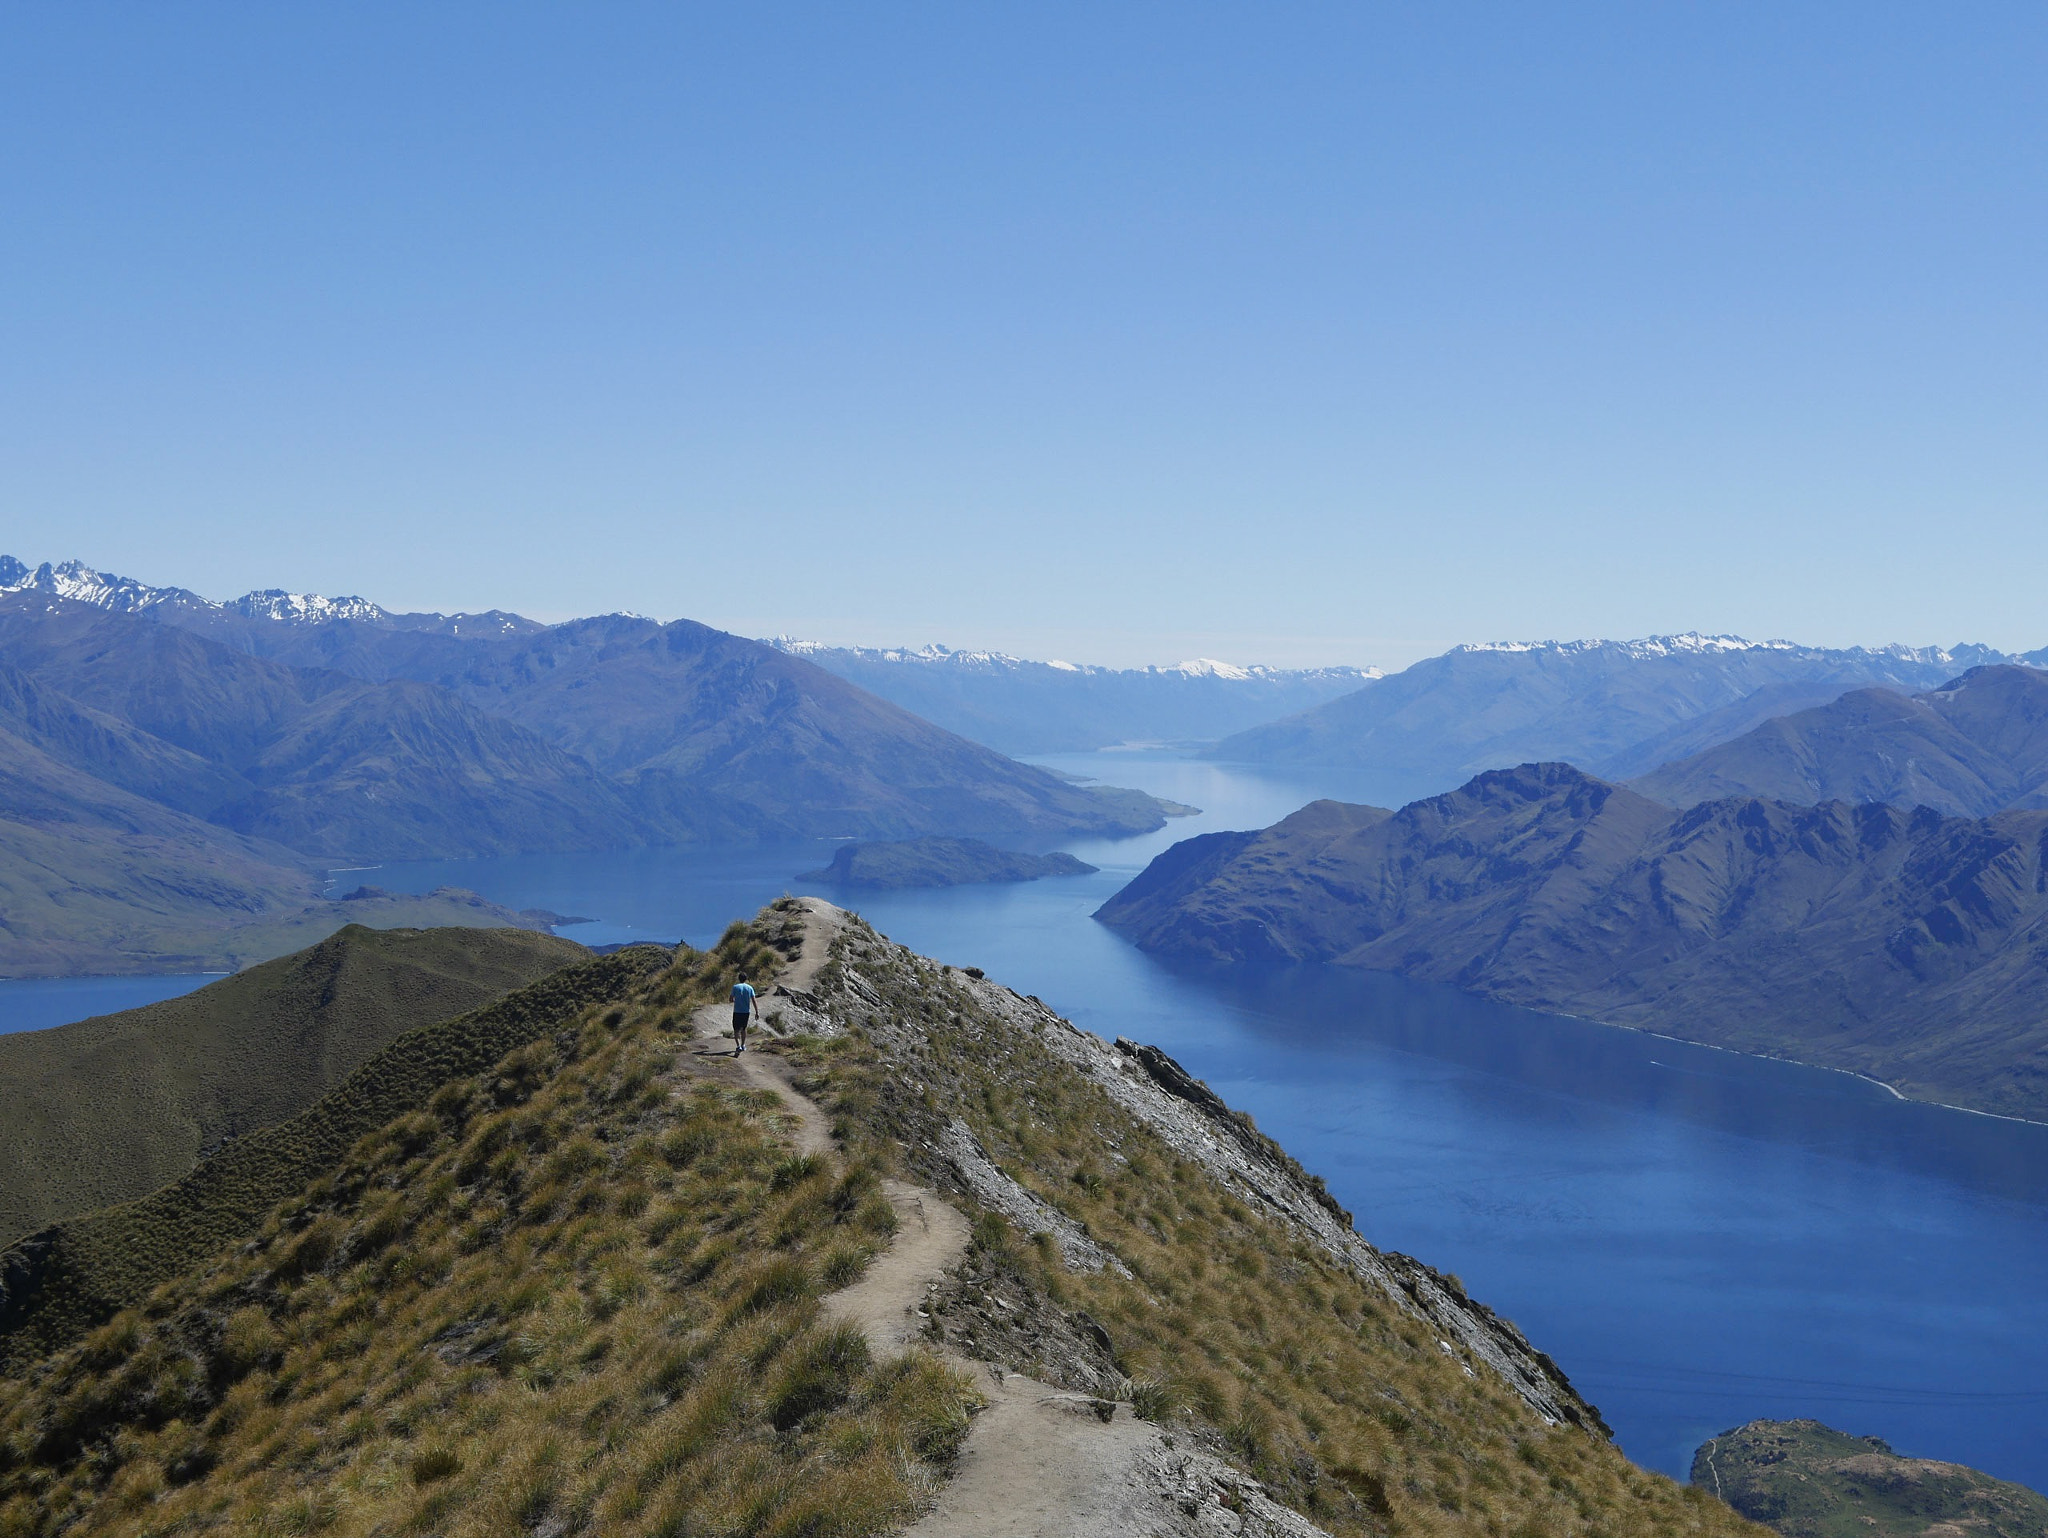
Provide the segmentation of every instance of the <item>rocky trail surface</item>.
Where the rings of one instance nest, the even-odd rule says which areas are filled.
[[[1324,1530],[1269,1497],[1260,1483],[1206,1452],[1175,1445],[1175,1438],[1137,1416],[1129,1403],[1059,1389],[1035,1379],[942,1347],[938,1355],[973,1379],[988,1403],[977,1415],[954,1474],[927,1515],[906,1530],[909,1538],[1327,1538]],[[925,1301],[960,1265],[968,1250],[971,1226],[960,1211],[932,1188],[891,1180],[883,1188],[898,1217],[897,1233],[857,1282],[824,1300],[828,1314],[859,1326],[877,1355],[897,1353],[924,1340]],[[732,1053],[729,1008],[719,1003],[696,1011],[697,1066],[713,1071],[775,1094],[787,1106],[799,1151],[830,1158],[834,1146],[825,1114],[793,1086],[786,1065],[774,1053]],[[823,1023],[812,989],[846,920],[844,910],[808,897],[802,904],[803,947],[763,1003],[754,1031],[780,1035]]]

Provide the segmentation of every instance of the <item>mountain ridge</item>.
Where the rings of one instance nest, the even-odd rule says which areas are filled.
[[[1408,800],[1456,787],[1474,774],[1523,762],[1567,761],[1611,778],[1627,778],[1748,731],[1770,718],[1830,702],[1851,689],[1876,686],[1913,691],[1935,688],[1968,667],[1985,664],[2048,664],[2048,649],[2018,657],[1977,646],[1826,649],[1795,644],[1688,635],[1615,642],[1488,643],[1458,647],[1305,712],[1225,738],[1205,755],[1227,761],[1371,769]]]
[[[177,998],[52,1029],[0,1036],[0,1249],[44,1224],[138,1197],[182,1175],[221,1142],[284,1119],[332,1087],[387,1041],[417,1025],[457,1015],[589,955],[572,942],[521,930],[373,930],[352,924],[305,951],[245,970]]]
[[[1173,666],[1128,668],[1018,658],[999,651],[926,647],[833,646],[782,636],[765,643],[804,658],[949,729],[1007,753],[1027,755],[1090,751],[1132,743],[1205,742],[1338,695],[1378,675],[1378,670],[1341,667],[1282,669],[1197,658]]]
[[[613,616],[555,627],[389,614],[372,606],[261,593],[225,606],[71,565],[33,569],[7,557],[0,568],[0,771],[14,791],[0,809],[0,888],[12,922],[0,939],[0,973],[201,969],[270,954],[275,937],[346,921],[312,889],[314,866],[776,837],[1121,836],[1162,827],[1167,809],[1143,792],[1076,784],[945,731],[806,662],[698,624]]]
[[[1478,775],[1458,790],[1390,811],[1320,801],[1259,833],[1185,852],[1106,903],[1096,916],[1155,953],[1264,964],[1337,962],[1445,982],[1512,1003],[1857,1072],[1914,1097],[2039,1120],[2048,1111],[2048,812],[2020,812],[1969,820],[1878,804],[1801,806],[1752,798],[1708,802],[1679,812],[1564,764],[1535,764]]]
[[[1364,1242],[1310,1175],[1157,1049],[1093,1038],[1009,990],[904,950],[828,906],[788,899],[729,931],[712,953],[647,951],[571,968],[476,1014],[402,1036],[291,1125],[251,1136],[164,1192],[0,1255],[0,1353],[0,1515],[24,1538],[152,1532],[196,1518],[366,1534],[409,1528],[468,1538],[530,1529],[571,1537],[752,1530],[767,1535],[988,1532],[951,1498],[995,1496],[994,1516],[1072,1534],[1481,1535],[1515,1531],[1706,1538],[1755,1532],[1716,1500],[1629,1465],[1554,1363],[1442,1272]],[[697,1030],[741,969],[791,983],[763,1031],[773,1050],[735,1060]],[[870,1317],[851,1300],[908,1281],[908,1298]],[[923,1267],[940,1232],[958,1235],[938,1270]]]
[[[2009,808],[2037,809],[2048,805],[2048,671],[2009,665],[1979,665],[1929,691],[1909,696],[1878,688],[1853,691],[1826,705],[1767,721],[1750,732],[1628,782],[1642,793],[1675,807],[1731,795],[1755,795],[1784,800],[1886,801],[1906,806],[1925,805],[1951,816],[1987,816]]]

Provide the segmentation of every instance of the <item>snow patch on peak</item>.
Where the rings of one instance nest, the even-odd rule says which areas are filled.
[[[155,588],[133,579],[95,570],[75,560],[57,564],[46,562],[32,569],[11,556],[0,557],[0,591],[38,591],[55,597],[123,613],[140,612],[165,602],[182,601],[202,604],[206,601],[180,588]]]
[[[1876,647],[1825,648],[1781,639],[1754,641],[1735,635],[1688,633],[1646,637],[1623,641],[1598,639],[1497,642],[1460,645],[1445,655],[1492,653],[1544,653],[1564,657],[1603,654],[1628,660],[1754,652],[1778,652],[1814,658],[1888,658],[1899,662],[1941,666],[1969,666],[2016,660],[1995,649],[1975,644],[1960,644],[1953,649],[1892,643]]]
[[[1179,663],[1167,670],[1194,677],[1212,677],[1237,681],[1249,680],[1255,676],[1254,670],[1214,659],[1196,658]]]
[[[226,602],[215,602],[180,587],[153,587],[136,580],[95,570],[76,560],[31,568],[12,556],[0,555],[0,593],[32,591],[118,613],[138,613],[163,607],[182,617],[216,618],[230,616],[251,621],[314,625],[346,620],[421,631],[441,629],[450,634],[513,634],[543,628],[520,616],[495,609],[477,615],[395,614],[359,596],[328,597],[279,589],[256,590]]]
[[[1046,670],[1068,675],[1093,677],[1132,676],[1203,678],[1232,683],[1308,678],[1333,678],[1367,682],[1384,676],[1378,668],[1333,667],[1302,669],[1280,669],[1259,665],[1243,666],[1208,658],[1197,658],[1166,667],[1119,668],[1060,660],[1036,661],[993,650],[957,650],[933,642],[919,647],[840,646],[783,635],[767,639],[763,643],[789,654],[816,658],[826,656],[862,663],[1005,673]]]
[[[1803,649],[1788,640],[1751,641],[1736,635],[1690,632],[1619,641],[1597,638],[1562,641],[1555,640],[1472,643],[1452,648],[1458,653],[1522,653],[1543,652],[1570,655],[1607,651],[1634,658],[1756,651],[1794,651]]]
[[[253,591],[219,606],[225,610],[250,618],[292,623],[318,623],[342,620],[378,622],[389,618],[382,608],[358,596],[330,598],[315,594],[293,593],[278,589]]]

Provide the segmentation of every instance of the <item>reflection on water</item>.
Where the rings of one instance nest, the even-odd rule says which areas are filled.
[[[585,941],[685,937],[698,944],[783,891],[818,890],[857,909],[895,939],[1034,993],[1090,1030],[1160,1043],[1326,1178],[1369,1238],[1453,1272],[1560,1361],[1605,1413],[1632,1457],[1682,1478],[1701,1439],[1754,1417],[1812,1415],[1920,1455],[1945,1456],[2048,1487],[2048,1330],[2037,1304],[2048,1292],[2048,1129],[1900,1102],[1865,1081],[1519,1010],[1387,976],[1313,967],[1261,972],[1165,965],[1139,954],[1088,916],[1158,851],[1190,833],[1267,824],[1319,794],[1382,801],[1369,785],[1282,780],[1162,757],[1108,755],[1053,760],[1055,766],[1205,807],[1205,814],[1136,840],[1065,844],[1101,873],[1020,885],[859,895],[805,887],[793,875],[823,864],[829,844],[420,864],[358,878],[414,892],[452,881],[509,905],[592,915],[603,922],[566,932]]]

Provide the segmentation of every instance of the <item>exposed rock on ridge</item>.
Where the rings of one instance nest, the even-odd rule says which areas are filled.
[[[944,986],[966,989],[989,1021],[1046,1049],[1104,1091],[1113,1102],[1255,1206],[1299,1231],[1339,1263],[1378,1286],[1393,1305],[1427,1323],[1443,1337],[1447,1351],[1498,1377],[1547,1421],[1573,1423],[1604,1434],[1605,1425],[1549,1358],[1534,1348],[1514,1326],[1464,1295],[1451,1280],[1411,1257],[1379,1250],[1360,1237],[1319,1181],[1157,1048],[1111,1043],[1077,1028],[1035,999],[1023,998],[997,983],[952,972],[868,931],[849,931],[842,941],[841,966],[821,974],[816,988],[835,1024],[858,1027],[894,1061],[915,1061],[920,1051],[916,1018],[884,1002],[884,994],[905,988],[935,994]],[[927,1141],[920,1154],[937,1186],[976,1193],[984,1180],[957,1144],[938,1136]],[[1088,1265],[1089,1258],[1069,1255],[1069,1265]]]

